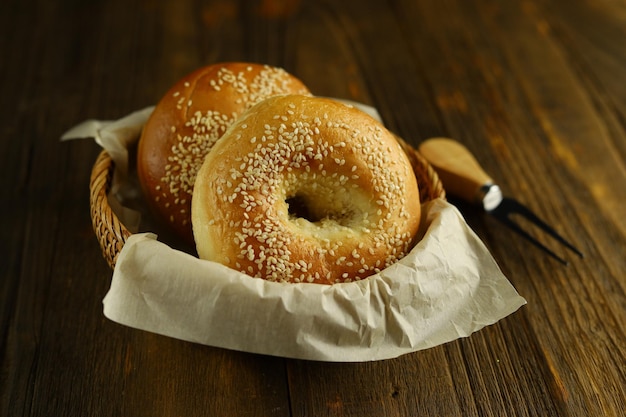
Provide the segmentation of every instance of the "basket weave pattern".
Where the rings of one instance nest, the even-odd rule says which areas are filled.
[[[111,186],[114,168],[114,162],[106,151],[101,151],[92,169],[90,184],[90,199],[91,217],[94,231],[100,244],[105,259],[111,268],[114,268],[118,255],[131,233],[122,223],[113,211],[109,203],[108,197]],[[400,138],[397,138],[408,157],[418,181],[421,204],[437,198],[445,198],[445,191],[434,169],[415,149]]]
[[[91,216],[93,228],[101,247],[105,259],[111,268],[114,268],[119,253],[131,233],[122,223],[115,214],[109,205],[108,196],[111,186],[114,168],[114,162],[106,151],[102,151],[99,155],[92,169],[90,181],[90,202]]]

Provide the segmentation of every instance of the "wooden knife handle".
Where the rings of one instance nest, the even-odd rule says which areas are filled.
[[[482,195],[481,188],[486,185],[493,184],[491,177],[484,171],[475,158],[467,148],[460,143],[452,139],[446,138],[432,138],[423,142],[419,147],[419,151],[430,164],[434,167],[442,182],[444,187],[449,194],[465,200],[471,203],[478,203]]]

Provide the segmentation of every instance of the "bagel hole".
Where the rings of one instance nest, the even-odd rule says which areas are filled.
[[[304,197],[300,195],[296,195],[285,200],[288,206],[288,212],[291,218],[302,218],[310,222],[314,223],[322,220],[323,216],[319,216],[310,209],[309,205]]]
[[[305,193],[299,193],[284,200],[288,206],[288,214],[291,219],[303,219],[319,226],[326,224],[330,221],[333,224],[347,226],[351,223],[354,213],[354,209],[349,201],[346,200],[346,195],[338,196],[334,193],[326,195],[316,195],[312,196]]]

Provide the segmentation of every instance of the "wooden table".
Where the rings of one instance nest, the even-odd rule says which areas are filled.
[[[424,0],[260,1],[81,1],[5,0],[0,7],[0,130],[2,217],[0,303],[1,338],[0,415],[17,416],[626,416],[626,3],[622,0],[428,1]],[[454,137],[471,149],[504,190],[530,206],[585,253],[584,260],[545,240],[571,263],[564,267],[478,210],[453,200],[528,304],[499,322],[463,339],[394,359],[367,363],[325,363],[261,356],[194,344],[120,326],[104,318],[101,305],[112,278],[91,228],[88,199],[90,170],[100,149],[93,141],[59,142],[62,132],[87,118],[115,119],[157,101],[174,80],[202,65],[231,59],[279,65],[303,80],[315,94],[356,100],[377,107],[387,126],[414,145],[432,136]]]

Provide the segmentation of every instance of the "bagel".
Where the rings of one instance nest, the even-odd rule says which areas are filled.
[[[192,205],[192,222],[197,251],[200,258],[217,262],[255,277],[273,281],[333,284],[358,280],[379,272],[405,255],[413,247],[420,220],[420,202],[417,182],[408,158],[393,135],[378,122],[360,110],[334,100],[290,94],[266,99],[245,112],[216,144],[200,168],[194,187]]]
[[[177,81],[157,104],[142,131],[137,150],[137,173],[142,190],[151,212],[168,231],[188,244],[194,246],[190,215],[191,209],[191,199],[195,177],[206,155],[215,143],[240,114],[261,100],[274,95],[294,93],[310,94],[302,82],[282,69],[259,64],[232,62],[215,64],[198,69]]]

